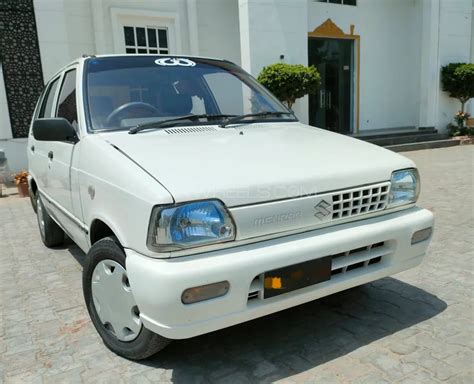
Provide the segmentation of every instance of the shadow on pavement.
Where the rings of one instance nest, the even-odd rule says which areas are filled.
[[[175,341],[154,357],[140,363],[159,368],[173,370],[172,381],[176,383],[198,382],[204,374],[213,381],[227,382],[235,373],[237,379],[239,372],[253,372],[255,377],[245,377],[244,381],[270,382],[303,372],[355,350],[374,341],[390,335],[431,318],[445,310],[446,303],[425,291],[393,278],[385,278],[378,281],[246,323],[192,339]]]
[[[82,268],[84,267],[85,259],[86,256],[84,252],[67,236],[66,235],[64,242],[64,244],[59,247],[56,248],[59,249],[64,249],[68,251],[81,266]]]
[[[427,320],[444,311],[447,307],[446,303],[430,293],[391,277],[383,279],[255,320],[191,339],[174,341],[164,350],[153,357],[137,363],[157,368],[172,370],[172,382],[177,383],[200,382],[204,375],[214,382],[228,382],[235,373],[246,382],[273,382],[305,371],[349,353],[370,343]],[[67,249],[80,265],[84,266],[85,254],[68,237],[61,248]],[[254,372],[252,377],[244,376],[244,372]]]

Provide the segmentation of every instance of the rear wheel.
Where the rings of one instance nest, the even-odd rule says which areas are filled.
[[[31,185],[29,188],[29,196],[32,207],[35,213],[37,213],[37,196],[36,198],[37,192],[36,193],[33,191]]]
[[[136,303],[129,283],[125,266],[125,253],[115,237],[107,237],[96,242],[88,253],[83,272],[83,290],[86,303],[92,322],[107,347],[118,355],[135,360],[144,359],[156,353],[168,345],[170,341],[146,329],[141,322],[139,309]]]
[[[43,243],[48,247],[53,247],[61,245],[64,241],[64,232],[59,226],[51,217],[46,210],[42,202],[39,192],[36,193],[37,220],[40,233]]]

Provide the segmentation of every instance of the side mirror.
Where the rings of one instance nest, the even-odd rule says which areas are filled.
[[[42,118],[34,120],[32,129],[34,138],[39,141],[52,141],[69,142],[76,143],[78,140],[75,129],[70,123],[69,121],[63,118]]]

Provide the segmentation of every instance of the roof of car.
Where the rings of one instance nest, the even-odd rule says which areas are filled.
[[[141,56],[147,56],[174,57],[191,58],[204,59],[208,59],[222,61],[229,61],[221,58],[203,56],[195,55],[183,55],[175,54],[177,55],[169,54],[104,54],[102,55],[83,55],[82,59],[93,57],[99,57],[97,58],[106,57],[120,57]]]
[[[83,63],[85,61],[91,58],[117,57],[143,56],[157,57],[178,57],[187,58],[204,59],[220,61],[229,62],[229,61],[221,58],[209,57],[205,56],[193,55],[182,55],[160,54],[104,54],[98,55],[88,54],[84,54],[83,56],[76,59],[64,66],[55,73],[51,78],[51,79],[55,77],[62,72],[74,65]]]

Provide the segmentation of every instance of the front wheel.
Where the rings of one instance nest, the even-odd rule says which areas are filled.
[[[136,360],[144,359],[158,352],[169,344],[169,340],[152,332],[144,327],[141,321],[139,309],[135,302],[129,283],[125,266],[125,253],[115,237],[107,237],[96,242],[87,254],[86,263],[83,270],[83,290],[87,308],[94,326],[108,348],[117,354],[126,358]]]

